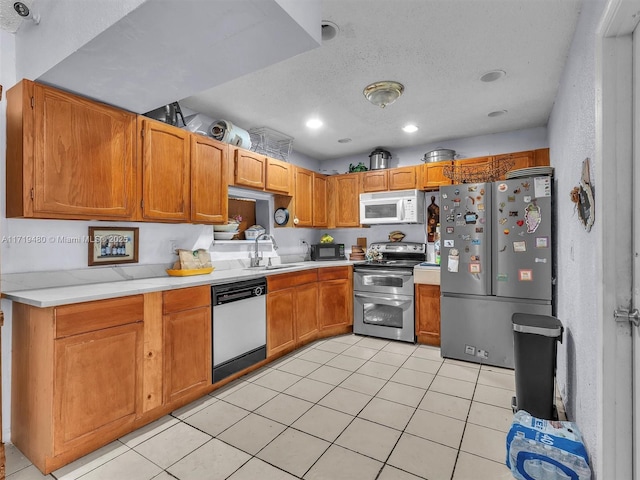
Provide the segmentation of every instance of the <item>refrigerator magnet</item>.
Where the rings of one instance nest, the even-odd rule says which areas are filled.
[[[500,225],[503,225],[507,223],[508,219],[504,217],[502,218],[500,218],[499,221]]]
[[[510,202],[515,202],[516,200],[516,199],[515,195],[509,195],[511,196],[507,196],[507,201]]]
[[[446,227],[446,233],[449,234],[453,234],[454,232],[454,227]]]
[[[480,263],[470,263],[468,267],[469,269],[469,273],[473,274],[477,274],[481,273],[481,267]]]
[[[508,275],[503,273],[499,273],[498,275],[497,273],[497,280],[503,282],[507,282],[508,280]]]
[[[531,201],[531,196],[528,195],[523,197],[523,201],[526,203],[530,203]]]
[[[547,259],[545,258],[539,258],[537,257],[534,259],[535,263],[547,263]]]
[[[480,203],[477,205],[477,209],[480,211],[484,211],[485,209],[485,207],[483,203]]]
[[[499,251],[499,252],[503,252],[506,251],[507,247],[505,244]]]
[[[519,220],[516,222],[517,226],[522,227],[524,224],[524,220]]]
[[[529,191],[530,185],[530,183],[528,182],[522,182],[521,185],[524,189],[525,191]],[[526,199],[525,201],[527,201]]]
[[[517,211],[509,211],[509,216],[514,217],[515,217],[519,216],[519,212]]]
[[[516,195],[521,193],[521,189],[519,187],[513,190],[514,195],[515,193]]]
[[[448,197],[449,196],[445,193],[443,193],[442,196],[443,199],[447,199]]]
[[[549,241],[548,237],[544,236],[546,237],[536,237],[535,242],[536,249],[537,248],[548,248],[548,241]]]
[[[483,233],[483,227],[476,227],[475,230],[476,233]]]
[[[526,252],[526,242],[524,241],[514,241],[513,244],[513,248],[514,252]]]
[[[448,205],[444,205],[443,207],[444,211],[448,211],[449,210],[449,206]]]
[[[471,261],[474,262],[479,262],[480,260],[480,256],[478,255],[472,255],[470,258]]]
[[[483,187],[481,190],[480,188],[480,195],[484,195],[485,193],[485,191]]]
[[[479,245],[481,244],[481,240],[479,239],[473,239],[471,242],[472,245]]]
[[[473,192],[477,191],[477,186],[469,186],[468,188],[468,192]]]
[[[448,255],[448,263],[447,267],[449,272],[453,273],[457,273],[459,268],[459,256]]]
[[[551,197],[551,184],[550,177],[546,176],[541,177],[534,177],[534,197]]]
[[[465,217],[465,223],[468,224],[476,224],[477,218],[478,220],[478,216],[476,213],[470,212],[466,212]]]
[[[451,201],[453,202],[453,206],[456,207],[460,206],[461,201],[460,198],[455,198]]]
[[[506,183],[502,183],[498,185],[498,191],[501,192],[506,192],[508,188],[507,184]]]
[[[519,281],[533,281],[533,277],[532,270],[528,269],[521,269],[518,271],[519,277]]]
[[[444,247],[447,248],[453,248],[454,246],[454,240],[450,239],[445,239],[444,242]]]
[[[541,211],[539,207],[533,203],[527,205],[525,212],[525,219],[527,226],[527,233],[534,233],[537,229],[541,222]]]
[[[503,232],[505,235],[509,235],[510,231],[508,228],[505,228],[503,231]]]

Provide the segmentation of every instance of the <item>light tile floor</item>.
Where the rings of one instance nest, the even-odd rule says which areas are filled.
[[[290,479],[329,480],[496,480],[513,478],[504,464],[506,435],[512,419],[511,401],[515,388],[513,371],[441,358],[439,349],[352,335],[346,335],[316,342],[234,382],[44,477],[13,445],[7,445],[7,480],[59,479],[106,480],[168,480],[286,480]]]

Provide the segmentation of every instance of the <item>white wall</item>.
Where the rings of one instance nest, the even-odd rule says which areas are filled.
[[[597,391],[598,339],[598,328],[597,285],[597,271],[594,253],[605,246],[599,243],[601,223],[597,221],[589,234],[580,224],[569,195],[570,190],[579,183],[583,159],[595,159],[595,30],[605,5],[605,0],[591,0],[584,3],[548,127],[551,163],[556,174],[558,289],[557,315],[565,327],[565,341],[558,348],[558,383],[570,419],[577,423],[583,435],[593,463],[597,463],[597,424],[598,398],[602,396]],[[599,179],[593,177],[594,167],[591,178],[597,190]]]
[[[544,148],[548,148],[547,130],[545,126],[508,132],[464,138],[458,138],[394,150],[389,150],[392,155],[390,167],[406,166],[422,163],[425,153],[440,148],[452,149],[462,158],[468,158]],[[347,173],[350,162],[355,166],[360,162],[369,167],[370,163],[369,156],[376,146],[372,146],[371,151],[361,154],[322,162],[319,169],[324,173]]]

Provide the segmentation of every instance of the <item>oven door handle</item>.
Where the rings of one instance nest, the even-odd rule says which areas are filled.
[[[403,303],[404,302],[409,302],[412,300],[410,300],[399,298],[388,297],[378,296],[367,295],[363,294],[355,293],[354,296],[360,298],[365,298],[375,300],[380,300]]]
[[[390,274],[394,276],[413,276],[413,271],[405,270],[400,270],[382,269],[374,267],[375,268],[358,268],[354,271],[357,273],[361,273],[372,274],[370,273],[379,274]]]

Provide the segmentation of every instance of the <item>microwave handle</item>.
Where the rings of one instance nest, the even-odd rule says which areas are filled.
[[[401,199],[400,202],[400,212],[399,210],[400,216],[400,220],[403,221],[404,221],[406,216],[405,213],[405,203],[404,199]]]

